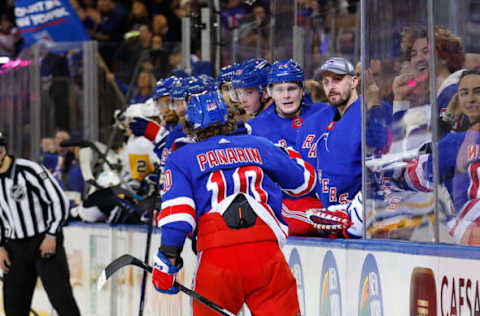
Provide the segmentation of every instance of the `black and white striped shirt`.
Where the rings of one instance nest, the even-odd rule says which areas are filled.
[[[47,169],[35,162],[29,160],[12,158],[12,162],[10,168],[4,173],[0,174],[0,245],[3,245],[7,239],[21,239],[34,236],[43,233],[55,235],[67,219],[68,215],[68,200],[61,188]]]

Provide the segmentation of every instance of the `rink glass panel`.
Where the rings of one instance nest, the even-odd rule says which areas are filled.
[[[9,146],[9,151],[17,155],[30,155],[31,149],[31,144],[30,135],[32,131],[29,117],[31,104],[31,100],[36,97],[30,88],[30,70],[32,67],[31,58],[25,54],[20,63],[15,64],[11,63],[3,66],[0,71],[0,130],[7,135]]]
[[[480,74],[473,74],[461,80],[459,94],[463,94],[457,105],[457,114],[454,125],[455,133],[445,134],[440,121],[437,135],[438,143],[438,165],[439,171],[438,197],[439,201],[438,210],[439,223],[440,227],[444,227],[448,234],[440,234],[440,241],[471,245],[480,245],[480,227],[479,222],[480,214],[480,206],[477,202],[479,196],[477,187],[478,179],[478,150],[480,142],[480,127],[474,113],[480,112],[479,96],[466,95],[462,92],[467,87],[475,86],[480,87]],[[453,72],[445,81],[457,83],[463,68],[469,70],[473,69],[480,70],[480,43],[479,39],[480,31],[480,2],[472,0],[457,1],[453,0],[435,1],[434,10],[434,24],[440,29],[435,32],[443,32],[448,29],[453,35],[448,43],[449,51],[447,61],[442,62]],[[439,109],[444,106],[442,98],[448,88],[447,83],[436,90]],[[464,60],[460,58],[454,43],[460,43],[464,53]],[[437,62],[446,54],[438,52]],[[437,40],[436,47],[443,44],[447,41]]]
[[[408,0],[400,3],[396,1],[365,1],[365,64],[362,68],[364,75],[364,93],[367,124],[375,124],[377,131],[367,131],[365,151],[366,155],[366,184],[364,190],[366,210],[367,238],[380,238],[410,240],[433,241],[434,209],[435,202],[434,194],[405,189],[401,179],[396,179],[397,174],[413,159],[426,150],[426,144],[431,143],[430,110],[429,104],[428,52],[426,56],[427,64],[420,81],[420,71],[416,69],[415,63],[408,51],[402,52],[402,31],[407,27],[416,25],[427,30],[427,1]],[[402,91],[395,96],[392,88],[395,77],[400,75],[406,83],[405,89],[412,87],[408,93]],[[386,139],[390,141],[390,146],[382,147]],[[402,102],[393,102],[396,97]]]
[[[373,140],[381,138],[382,129],[378,128],[369,134],[366,127],[365,168],[366,180],[364,184],[367,238],[379,238],[469,244],[478,244],[475,213],[465,211],[467,204],[477,197],[467,197],[471,178],[467,172],[468,148],[476,148],[478,132],[466,125],[466,132],[459,129],[453,136],[440,123],[440,113],[444,111],[455,92],[448,94],[449,79],[456,83],[454,74],[450,77],[444,75],[445,58],[440,57],[437,48],[441,40],[438,27],[443,28],[460,39],[467,57],[466,67],[475,67],[475,55],[479,50],[478,34],[480,19],[480,8],[476,1],[433,1],[433,23],[436,27],[434,54],[429,55],[428,1],[393,1],[365,1],[365,64],[363,68],[365,109],[367,125],[372,123],[389,128],[390,147],[376,148]],[[423,175],[410,168],[409,177],[403,171],[414,163],[414,159],[421,159],[416,171],[424,170]],[[463,61],[459,58],[457,67],[449,67],[451,72],[462,68]],[[462,132],[465,141],[449,141],[444,138],[462,139]],[[421,192],[418,188],[428,188],[432,192]],[[447,57],[453,59],[456,53],[450,52]],[[445,76],[447,80],[429,80]],[[437,56],[434,63],[433,55]]]
[[[24,157],[39,160],[42,150],[49,150],[41,147],[41,139],[54,137],[55,131],[61,129],[68,131],[73,137],[94,140],[100,140],[107,143],[110,135],[114,109],[120,109],[124,107],[120,96],[106,77],[106,69],[98,58],[94,42],[52,44],[47,46],[41,45],[35,45],[23,50],[17,60],[7,66],[2,67],[0,75],[0,129],[8,133],[11,153],[19,157]]]

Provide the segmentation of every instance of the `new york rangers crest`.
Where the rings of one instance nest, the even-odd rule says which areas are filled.
[[[292,120],[292,128],[300,128],[303,124],[303,120],[299,117],[297,117]]]
[[[207,111],[212,112],[210,111],[214,111],[217,107],[215,103],[213,102],[209,103],[207,105]]]

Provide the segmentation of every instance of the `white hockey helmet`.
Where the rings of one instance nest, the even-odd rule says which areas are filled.
[[[125,111],[125,115],[127,118],[140,117],[144,116],[143,111],[143,103],[135,103],[137,104],[132,104],[128,106],[127,110]]]
[[[120,184],[120,179],[118,175],[114,172],[110,170],[105,170],[100,173],[97,178],[97,182],[100,186],[105,188],[115,186],[119,184]]]
[[[142,112],[144,117],[159,117],[160,115],[160,110],[156,102],[151,98],[147,100],[146,103],[142,104]]]

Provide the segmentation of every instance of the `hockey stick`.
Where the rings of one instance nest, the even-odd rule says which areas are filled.
[[[102,273],[97,283],[97,289],[99,292],[110,276],[111,276],[118,270],[128,265],[133,265],[139,267],[148,272],[152,274],[153,268],[140,260],[128,254],[125,254],[116,259],[109,264]],[[234,316],[236,315],[219,306],[213,302],[194,291],[175,281],[174,287],[195,299],[224,316]]]
[[[153,217],[155,206],[156,194],[158,187],[158,181],[152,186],[154,187],[153,191],[152,202],[151,208],[148,211],[149,215],[148,222],[148,227],[146,245],[144,261],[145,264],[148,264],[148,259],[150,255],[150,249],[151,239],[153,228]],[[143,316],[145,293],[147,275],[147,271],[144,270],[142,279],[140,299],[139,310],[139,316]]]

